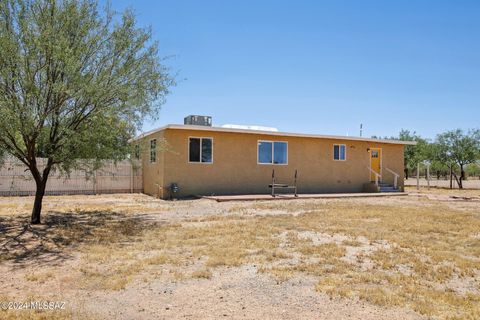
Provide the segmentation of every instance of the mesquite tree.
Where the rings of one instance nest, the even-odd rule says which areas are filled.
[[[460,177],[454,176],[461,190],[463,187],[463,181],[465,178],[465,166],[469,164],[474,163],[480,159],[480,130],[471,130],[465,134],[462,130],[458,129],[457,130],[449,131],[438,135],[435,144],[435,156],[438,160],[452,168],[456,164],[460,169]]]
[[[31,220],[32,224],[39,224],[43,198],[49,173],[55,168],[68,172],[81,159],[100,161],[106,159],[123,160],[129,147],[128,142],[147,115],[155,117],[172,81],[158,56],[157,44],[151,40],[151,30],[137,27],[133,13],[128,10],[117,16],[108,7],[100,12],[95,0],[0,0],[0,154],[5,153],[18,159],[28,167],[36,184],[36,192]],[[37,163],[37,157],[45,158],[45,164],[40,167]]]
[[[409,130],[402,129],[399,134],[398,139],[404,141],[416,141],[418,145],[406,145],[404,148],[404,172],[407,180],[409,176],[409,172],[417,168],[417,164],[427,159],[428,149],[428,142],[414,132],[411,133]]]

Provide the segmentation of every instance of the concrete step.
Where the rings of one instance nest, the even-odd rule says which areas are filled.
[[[378,185],[378,189],[374,182],[372,182],[364,184],[364,191],[367,192],[397,192],[401,193],[401,189],[400,191],[399,189],[394,187],[392,184],[384,182],[380,182]]]
[[[400,190],[391,185],[379,185],[380,192],[399,192]]]

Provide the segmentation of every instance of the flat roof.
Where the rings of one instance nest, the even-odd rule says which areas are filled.
[[[359,137],[349,136],[325,135],[282,132],[278,132],[257,130],[239,129],[218,127],[210,126],[188,125],[168,124],[168,125],[146,132],[138,136],[135,140],[141,139],[157,132],[169,129],[180,130],[192,130],[212,132],[242,133],[247,134],[253,134],[271,136],[277,136],[298,137],[311,138],[326,139],[341,140],[360,141],[381,143],[405,145],[416,145],[417,141],[406,141],[386,139],[379,139]]]

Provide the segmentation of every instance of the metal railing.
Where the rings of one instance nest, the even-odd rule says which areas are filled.
[[[382,176],[371,168],[372,167],[367,167],[368,170],[375,175],[375,183],[378,188],[379,183],[379,179],[380,180]]]
[[[386,170],[392,174],[394,175],[394,184],[395,190],[398,186],[398,179],[400,175],[395,172],[392,170],[388,168],[385,168],[385,170]]]

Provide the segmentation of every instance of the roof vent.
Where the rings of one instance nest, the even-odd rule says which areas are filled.
[[[184,124],[187,125],[191,125],[208,126],[212,126],[212,117],[210,116],[192,115],[190,115],[184,118]]]

